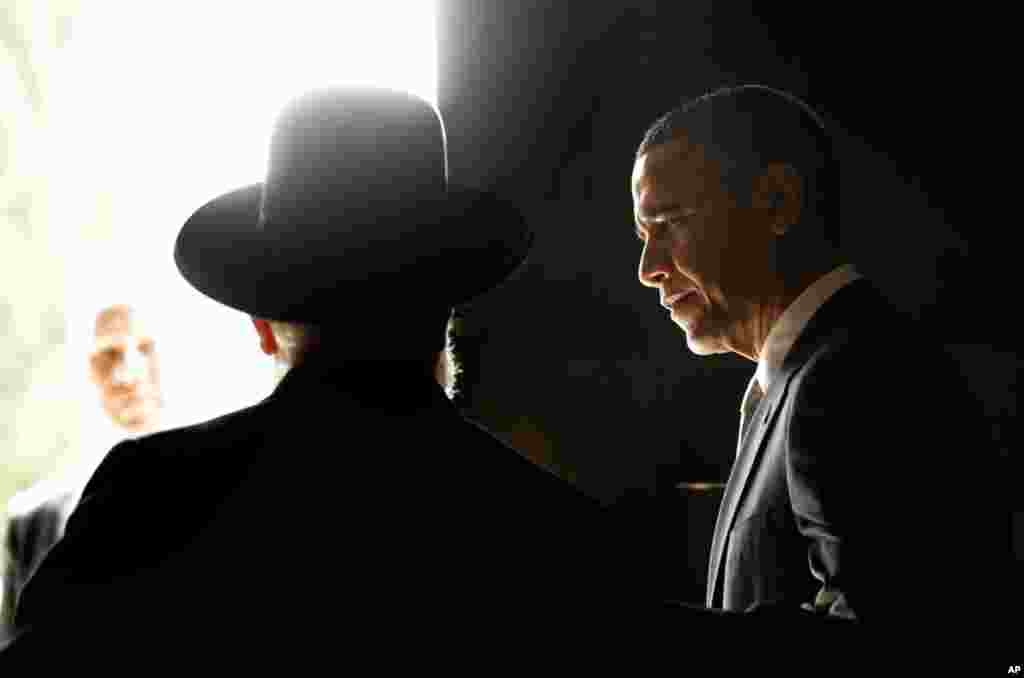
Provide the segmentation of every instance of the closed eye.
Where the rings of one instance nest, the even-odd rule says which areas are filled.
[[[641,241],[646,243],[649,238],[657,238],[660,232],[664,229],[666,222],[664,221],[652,221],[644,224],[644,229],[637,225],[636,230],[636,235]]]
[[[692,217],[696,215],[696,209],[686,209],[672,215],[665,220],[670,225],[681,225],[689,221]]]

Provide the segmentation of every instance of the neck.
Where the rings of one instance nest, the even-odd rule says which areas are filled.
[[[156,429],[156,422],[148,422],[144,424],[124,425],[116,425],[113,427],[125,435],[134,437],[146,435],[155,431]]]
[[[341,391],[349,394],[364,404],[389,408],[402,407],[421,404],[431,399],[434,392],[442,390],[433,376],[434,360],[360,360],[317,362],[308,361],[298,364],[280,379],[275,386],[274,394],[300,394],[315,390]]]
[[[817,265],[805,267],[798,271],[782,277],[776,277],[772,284],[763,287],[771,292],[750,303],[750,310],[747,321],[738,336],[728,348],[733,352],[754,362],[758,361],[771,330],[783,314],[801,294],[822,277],[840,265],[838,258],[823,260]]]
[[[356,358],[318,353],[307,353],[292,366],[278,362],[279,379],[296,367],[304,372],[313,373],[344,374],[347,378],[358,379],[363,376],[379,379],[382,375],[417,376],[434,377],[436,361],[436,355],[425,358],[400,356],[390,357],[363,356]]]

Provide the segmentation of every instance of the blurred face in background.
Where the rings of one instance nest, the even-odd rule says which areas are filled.
[[[130,306],[119,305],[103,309],[96,318],[94,349],[90,357],[90,377],[99,389],[103,409],[116,425],[133,432],[141,432],[152,428],[156,425],[162,405],[159,372],[154,340],[142,325],[137,313]]]

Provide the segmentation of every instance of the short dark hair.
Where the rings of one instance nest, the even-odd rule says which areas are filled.
[[[831,136],[820,116],[803,101],[792,94],[765,86],[751,84],[720,88],[688,101],[661,116],[648,129],[637,151],[637,157],[660,145],[679,137],[683,132],[704,146],[707,153],[721,164],[723,184],[741,204],[748,204],[755,177],[771,162],[788,163],[799,173],[804,183],[804,209],[820,221],[826,241],[835,246],[839,245],[839,172]]]

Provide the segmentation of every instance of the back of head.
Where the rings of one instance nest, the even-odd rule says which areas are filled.
[[[313,323],[297,323],[272,320],[271,324],[279,347],[278,361],[287,367],[301,363],[313,363],[325,367],[365,363],[378,370],[384,362],[407,364],[428,365],[427,375],[432,370],[438,354],[445,348],[447,325],[451,310],[441,306],[405,310],[388,302],[379,301],[378,308],[361,307],[346,310],[342,317],[327,322]]]

